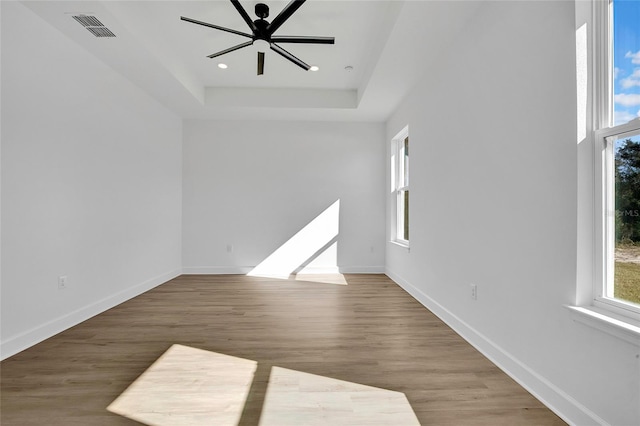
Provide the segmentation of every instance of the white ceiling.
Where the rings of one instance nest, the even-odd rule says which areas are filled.
[[[345,1],[309,0],[277,30],[276,35],[314,36],[333,36],[336,40],[335,45],[281,44],[285,48],[308,64],[320,66],[319,72],[305,71],[273,52],[268,52],[265,61],[265,75],[256,76],[257,54],[252,46],[209,60],[207,55],[247,41],[244,37],[181,21],[182,16],[250,33],[249,28],[228,0],[189,1],[28,1],[23,3],[56,28],[181,116],[188,118],[384,121],[419,78],[427,76],[439,53],[446,48],[446,40],[458,33],[477,8],[478,2],[442,1],[424,1],[412,2],[373,0]],[[94,15],[115,34],[116,38],[96,38],[71,17],[75,14]],[[288,1],[267,0],[270,10],[269,22],[284,8]],[[256,1],[240,1],[253,20]],[[229,66],[225,71],[216,66],[221,61]],[[354,67],[352,71],[345,71],[346,66]]]

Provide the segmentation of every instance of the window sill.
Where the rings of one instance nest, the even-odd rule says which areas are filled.
[[[404,243],[397,241],[392,241],[389,241],[389,243],[405,249],[408,251],[406,252],[410,252],[410,248],[409,244]]]
[[[569,309],[574,320],[612,335],[638,346],[640,346],[640,322],[618,315],[612,313],[604,309],[591,306],[574,306],[564,305]]]

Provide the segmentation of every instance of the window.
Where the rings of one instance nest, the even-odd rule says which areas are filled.
[[[596,277],[595,302],[608,308],[623,311],[619,313],[640,313],[640,119],[636,121],[598,131],[596,138],[597,172],[599,193],[598,200],[598,213],[596,221],[597,239],[601,242],[597,245],[598,257],[598,269]]]
[[[594,306],[638,319],[640,318],[640,28],[637,24],[640,20],[640,2],[617,0],[596,1],[599,30],[596,45],[599,59],[596,71],[595,114],[595,200],[596,270],[594,289]]]
[[[409,240],[409,142],[408,127],[406,127],[392,140],[391,147],[391,190],[394,197],[394,205],[395,217],[393,229],[393,240],[398,243],[408,246]]]

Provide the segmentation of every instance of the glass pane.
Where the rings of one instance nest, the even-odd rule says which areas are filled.
[[[404,144],[401,140],[397,142],[398,150],[398,188],[406,186],[404,180],[405,174],[405,164],[404,159],[405,155]]]
[[[614,121],[615,125],[623,124],[640,116],[640,58],[640,1],[613,0],[613,65]]]
[[[405,187],[409,186],[409,139],[410,138],[406,137],[403,142],[403,185],[401,185]]]
[[[640,131],[638,134],[619,138],[614,144],[615,169],[614,192],[615,208],[614,227],[615,231],[614,280],[613,296],[617,299],[640,304]]]
[[[408,191],[403,191],[404,193],[404,210],[403,219],[404,221],[403,226],[404,240],[409,241],[409,191],[407,190]]]
[[[397,203],[398,207],[397,216],[397,239],[409,241],[409,190],[402,190],[398,192],[398,198]]]

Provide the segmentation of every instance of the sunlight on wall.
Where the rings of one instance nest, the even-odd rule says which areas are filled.
[[[339,273],[337,265],[337,258],[338,254],[337,249],[337,241],[335,241],[330,245],[309,263],[296,272],[298,274],[330,274]]]
[[[338,200],[320,214],[246,275],[253,276],[265,276],[283,278],[288,278],[290,274],[303,270],[311,273],[311,265],[315,259],[317,267],[321,255],[328,249],[332,248],[336,242],[339,231],[340,200]],[[322,268],[326,273],[330,269],[338,273],[337,258],[337,244],[336,246],[336,254],[333,258],[324,258],[325,261],[329,259],[332,264],[323,264]]]
[[[344,275],[340,274],[337,264],[338,255],[337,240],[330,245],[321,253],[309,263],[298,271],[296,271],[296,275],[289,276],[297,281],[304,281],[308,282],[329,284],[348,285]]]
[[[390,182],[391,184],[390,193],[395,193],[396,185],[396,154],[394,149],[393,144],[391,144],[392,146],[391,150],[390,167],[390,178],[391,176]]]
[[[258,362],[175,344],[158,359],[106,409],[112,412],[137,421],[149,426],[172,426],[237,425],[241,421],[263,426],[310,425],[360,425],[383,424],[409,426],[420,425],[404,393],[359,384],[274,366],[270,369],[266,392],[255,392],[252,388]],[[249,420],[242,418],[249,397],[254,402],[261,397],[262,409],[259,419],[253,417]]]
[[[404,393],[349,382],[273,366],[271,373],[260,422],[260,426],[295,426],[303,424],[324,425],[395,425],[411,426],[420,424]]]
[[[246,399],[258,364],[254,361],[175,344],[170,348],[114,401],[107,409],[112,412],[151,426],[200,425],[238,425]]]

